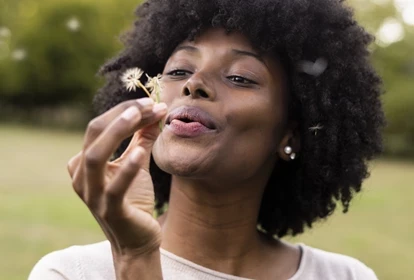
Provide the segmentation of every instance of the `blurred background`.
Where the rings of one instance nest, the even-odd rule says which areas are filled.
[[[2,156],[0,167],[0,279],[26,279],[33,265],[46,253],[75,244],[84,244],[103,240],[104,236],[89,212],[72,191],[69,177],[66,172],[66,161],[81,149],[83,131],[91,113],[91,99],[102,81],[96,74],[99,67],[122,48],[117,36],[130,27],[134,18],[132,13],[140,0],[59,0],[0,0],[0,152]],[[317,225],[307,233],[290,240],[357,257],[374,269],[380,279],[413,279],[414,249],[414,70],[414,0],[349,0],[349,4],[355,8],[356,16],[363,26],[376,36],[376,42],[371,46],[373,63],[383,78],[386,93],[383,97],[388,123],[384,136],[386,152],[382,158],[370,163],[371,176],[364,184],[364,190],[354,201],[349,213],[345,216],[338,211],[335,217]]]

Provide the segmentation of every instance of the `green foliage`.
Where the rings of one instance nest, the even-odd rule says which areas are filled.
[[[91,98],[98,86],[98,80],[95,75],[101,64],[107,59],[113,56],[121,46],[116,38],[120,31],[130,24],[133,17],[133,6],[138,5],[132,1],[122,1],[129,4],[115,5],[114,1],[102,1],[98,3],[93,1],[46,1],[41,5],[29,0],[16,2],[8,1],[3,4],[8,6],[8,10],[15,10],[20,15],[16,19],[0,20],[0,25],[7,26],[12,32],[12,36],[5,42],[8,46],[7,54],[0,55],[7,58],[0,61],[0,93],[4,102],[26,107],[53,105],[68,103],[90,103]],[[13,50],[22,48],[27,53],[26,57],[20,61],[13,58]],[[72,31],[67,25],[71,20],[75,26]],[[80,29],[75,29],[78,22]]]
[[[414,155],[414,67],[414,57],[412,51],[414,48],[414,27],[411,31],[406,33],[407,39],[392,45],[386,48],[378,48],[375,52],[375,64],[384,78],[384,85],[386,92],[384,96],[384,106],[387,116],[388,125],[385,132],[387,148],[390,153],[401,155]]]
[[[386,114],[388,124],[385,130],[385,146],[387,154],[408,157],[414,157],[414,52],[414,26],[405,24],[400,13],[393,4],[393,1],[383,1],[384,3],[380,5],[367,1],[352,0],[351,2],[355,8],[357,19],[374,35],[386,18],[394,18],[402,23],[404,30],[404,38],[400,41],[382,48],[380,44],[373,45],[373,62],[375,67],[383,78],[385,94],[383,96],[383,102]]]
[[[46,0],[0,0],[0,27],[6,27],[11,30],[11,36],[0,36],[0,119],[10,112],[20,108],[29,109],[37,107],[59,108],[66,106],[78,107],[85,111],[90,108],[91,99],[101,82],[95,75],[100,66],[109,58],[113,57],[122,47],[117,37],[121,32],[132,25],[134,8],[139,4],[140,0],[125,0],[121,1],[107,0],[96,1],[92,0],[62,0],[58,1]],[[414,26],[404,24],[405,36],[403,40],[385,47],[378,44],[371,45],[373,62],[384,80],[384,88],[386,93],[383,97],[383,101],[388,123],[385,133],[386,149],[389,154],[414,156],[414,98]],[[403,23],[401,14],[395,7],[392,1],[373,1],[349,0],[349,4],[354,7],[358,21],[374,35],[386,18],[394,18]],[[80,29],[72,32],[67,26],[69,20],[75,18],[80,22]],[[24,49],[28,55],[21,61],[13,59],[13,53],[19,49]],[[33,114],[25,114],[23,118],[32,118]]]

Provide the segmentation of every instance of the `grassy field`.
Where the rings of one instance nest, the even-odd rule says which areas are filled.
[[[83,135],[78,134],[8,126],[2,125],[0,129],[0,152],[2,156],[0,163],[0,197],[0,279],[14,280],[26,279],[30,270],[39,258],[49,252],[75,244],[83,244],[100,241],[104,236],[85,207],[72,191],[69,178],[66,172],[66,161],[80,149]],[[371,164],[372,176],[366,181],[364,190],[354,201],[349,213],[345,215],[338,213],[326,222],[319,224],[306,234],[292,240],[296,242],[301,242],[327,250],[344,253],[358,258],[374,269],[381,280],[413,279],[414,249],[414,163],[381,160]]]

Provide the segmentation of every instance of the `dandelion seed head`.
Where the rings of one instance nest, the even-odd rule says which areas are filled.
[[[24,60],[27,56],[27,54],[26,50],[22,49],[17,49],[15,50],[11,53],[11,55],[12,59],[16,61],[20,61]]]
[[[298,71],[314,76],[320,76],[327,69],[328,65],[328,61],[324,58],[319,58],[314,62],[304,60],[298,63]]]
[[[1,27],[0,28],[0,37],[5,38],[9,37],[11,36],[11,32],[9,28],[3,26]]]
[[[161,80],[162,76],[163,75],[159,74],[158,75],[154,77],[149,77],[151,76],[146,75],[148,79],[148,81],[145,86],[152,92],[150,93],[160,92],[162,86],[161,84]]]
[[[161,80],[162,76],[163,75],[159,74],[156,76],[151,78],[150,76],[146,75],[148,79],[148,80],[145,86],[150,90],[152,96],[155,97],[155,101],[158,102],[160,101],[160,94],[162,89],[162,85]]]
[[[75,32],[79,30],[81,26],[81,23],[78,18],[74,17],[70,18],[66,23],[67,28],[70,30],[70,31]]]
[[[136,67],[137,68],[132,68],[125,71],[125,73],[121,76],[121,80],[128,91],[135,91],[138,86],[139,88],[139,81],[144,72],[140,69]]]

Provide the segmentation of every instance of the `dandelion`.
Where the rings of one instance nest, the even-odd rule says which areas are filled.
[[[66,23],[67,28],[71,31],[74,32],[78,31],[80,29],[81,25],[80,21],[75,17],[73,17],[69,19]]]
[[[16,61],[20,61],[24,60],[27,56],[27,52],[23,49],[17,49],[13,51],[11,55],[12,59]]]
[[[317,135],[318,130],[322,130],[323,129],[323,125],[322,127],[319,123],[317,125],[309,128],[310,131],[313,131],[315,136]]]
[[[160,95],[162,87],[160,79],[162,78],[161,73],[154,77],[151,77],[146,74],[148,80],[145,86],[141,83],[140,79],[144,73],[144,71],[136,67],[137,68],[132,68],[125,71],[123,75],[121,76],[121,80],[128,91],[135,91],[138,87],[142,89],[149,97],[155,96],[156,100],[155,100],[158,104],[160,101]],[[163,126],[160,120],[159,125],[161,131],[163,130]],[[151,93],[147,90],[150,89]]]
[[[145,86],[149,89],[152,95],[155,95],[156,99],[156,102],[160,103],[160,95],[162,87],[161,82],[162,75],[160,74],[156,75],[158,76],[152,77],[146,75],[148,79],[148,81]]]
[[[137,68],[132,68],[130,69],[129,69],[122,75],[121,80],[128,91],[135,91],[137,87],[142,87],[141,85],[140,79],[144,72],[141,69]]]
[[[318,58],[315,62],[307,61],[301,61],[298,65],[298,70],[307,74],[314,76],[318,76],[320,75],[327,69],[328,65],[328,61],[324,58]]]

